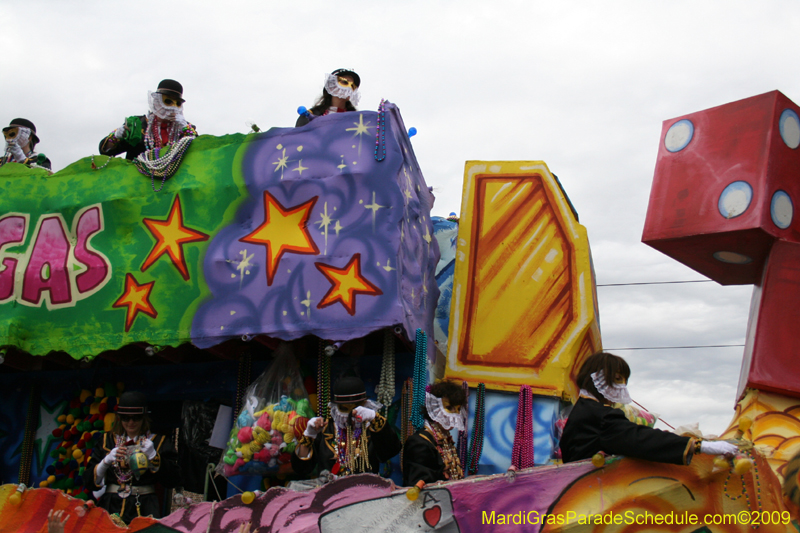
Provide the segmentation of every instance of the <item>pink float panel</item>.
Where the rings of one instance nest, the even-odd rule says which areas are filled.
[[[751,305],[747,340],[739,384],[737,398],[742,398],[747,387],[800,397],[800,382],[797,378],[800,373],[800,360],[797,356],[800,351],[800,336],[797,331],[797,326],[800,322],[800,307],[797,303],[800,299],[800,244],[786,241],[775,241],[766,263],[763,278],[755,288]]]
[[[756,283],[760,280],[762,267],[773,241],[778,238],[800,243],[800,224],[793,215],[794,206],[800,197],[800,149],[800,108],[778,91],[768,93],[665,121],[663,125],[654,177],[642,241],[723,285]]]

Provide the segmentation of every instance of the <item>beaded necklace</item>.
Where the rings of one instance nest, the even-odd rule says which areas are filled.
[[[752,502],[749,494],[747,490],[747,485],[745,475],[740,475],[741,487],[741,493],[733,497],[728,491],[728,485],[733,473],[733,468],[731,468],[724,483],[723,492],[727,498],[733,501],[739,500],[743,496],[745,497],[748,510],[752,512]],[[757,465],[755,458],[749,451],[744,454],[748,456],[752,459],[753,480],[756,490],[757,507],[759,515],[763,509],[761,498],[761,493],[760,478]],[[760,524],[751,524],[751,529],[757,529]]]
[[[337,475],[344,476],[356,473],[370,472],[371,468],[368,455],[368,433],[363,431],[363,426],[359,423],[355,424],[347,424],[340,426],[335,424],[337,432],[337,438],[335,442],[335,452],[338,459],[339,469]]]
[[[413,379],[413,393],[411,421],[416,431],[424,426],[424,420],[422,416],[421,409],[425,401],[425,390],[427,379],[426,365],[427,361],[427,339],[425,334],[421,329],[417,329],[416,334],[415,346],[416,350],[415,357]]]
[[[331,362],[330,357],[324,353],[325,344],[323,340],[319,338],[318,351],[318,366],[317,389],[317,413],[323,417],[324,409],[330,402],[330,378]]]
[[[534,466],[534,446],[532,428],[532,393],[530,385],[521,385],[519,394],[518,409],[511,464],[518,469],[530,468]]]
[[[476,408],[472,440],[469,452],[467,466],[467,475],[473,475],[477,473],[479,461],[481,457],[484,437],[485,409],[485,384],[480,382],[477,391]]]
[[[443,474],[446,480],[456,480],[463,479],[464,475],[460,460],[458,455],[450,432],[444,429],[439,423],[434,421],[430,423],[426,421],[425,426],[428,431],[433,435],[436,447],[443,461],[444,465]]]
[[[386,156],[385,133],[385,113],[386,101],[382,98],[378,110],[378,118],[376,130],[376,137],[374,155],[376,161],[380,162],[384,160]]]
[[[126,458],[120,459],[114,458],[113,467],[119,488],[117,493],[119,497],[124,499],[130,496],[132,489],[131,482],[133,478],[133,473]],[[150,439],[152,434],[148,433],[144,435],[138,435],[132,438],[126,434],[122,435],[114,435],[115,447],[118,448],[122,446],[137,446],[140,441],[146,438]]]
[[[463,430],[458,432],[458,453],[461,464],[467,464],[468,431],[469,409],[469,387],[466,381],[462,381],[462,389],[464,390],[466,401],[464,406],[467,414]]]
[[[377,399],[384,407],[381,414],[385,415],[394,398],[395,388],[395,353],[394,336],[391,330],[387,328],[384,332],[383,355],[382,366],[379,384],[376,388]]]

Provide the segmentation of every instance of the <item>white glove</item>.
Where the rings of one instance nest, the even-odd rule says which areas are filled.
[[[107,466],[111,466],[117,459],[117,455],[119,448],[115,447],[103,458],[102,463],[106,465]]]
[[[700,453],[704,454],[732,456],[738,452],[738,446],[729,442],[721,441],[702,441],[701,446]]]
[[[308,423],[304,431],[303,435],[314,439],[318,435],[321,429],[322,417],[314,417],[308,421]],[[318,429],[317,425],[321,425]]]
[[[373,410],[363,406],[359,406],[354,409],[354,414],[363,422],[370,422],[375,419],[377,413]]]
[[[122,126],[118,128],[114,131],[114,137],[117,139],[122,139],[127,129],[127,122],[124,122]]]
[[[143,453],[147,456],[148,460],[152,460],[156,455],[156,451],[154,445],[152,441],[148,439],[143,439],[140,444],[141,449]]]
[[[15,162],[23,163],[26,158],[24,153],[21,147],[17,144],[16,140],[9,140],[6,144],[6,151],[10,153],[13,157]]]

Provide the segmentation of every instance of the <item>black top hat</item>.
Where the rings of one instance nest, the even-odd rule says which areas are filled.
[[[34,145],[38,143],[39,139],[36,134],[36,128],[34,124],[29,120],[22,118],[17,118],[12,120],[8,127],[3,128],[3,132],[15,127],[25,127],[31,129],[31,140]]]
[[[356,87],[360,87],[360,78],[358,74],[353,71],[349,69],[337,69],[330,74],[337,76],[351,76],[353,79]]]
[[[143,415],[147,413],[147,400],[145,395],[139,392],[129,391],[130,392],[125,392],[120,396],[117,408],[117,415]]]
[[[358,403],[367,399],[365,386],[362,380],[357,377],[344,377],[336,382],[333,387],[333,403]]]
[[[169,79],[165,79],[160,82],[157,89],[157,93],[172,97],[176,99],[181,103],[185,101],[182,97],[182,93],[183,89],[182,85],[178,82],[174,80]]]

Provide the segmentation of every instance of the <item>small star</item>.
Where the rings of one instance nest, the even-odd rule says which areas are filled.
[[[113,308],[127,307],[125,326],[125,332],[129,331],[138,313],[141,312],[153,318],[157,318],[158,313],[149,301],[151,291],[154,285],[155,281],[139,285],[131,273],[127,273],[125,280],[125,288],[123,293],[112,305]]]
[[[307,316],[311,317],[310,316],[310,309],[311,305],[314,301],[311,298],[311,292],[307,290],[306,299],[300,301],[300,303],[303,305],[307,308]]]
[[[388,272],[396,270],[396,268],[392,267],[390,263],[390,259],[387,258],[387,260],[386,265],[381,265],[378,261],[378,266]]]
[[[363,121],[363,114],[359,112],[359,122],[355,122],[353,123],[355,127],[351,128],[347,128],[346,131],[354,131],[354,137],[357,136],[359,137],[358,151],[358,155],[360,156],[361,150],[361,143],[362,135],[369,134],[370,120],[365,124]]]
[[[285,147],[282,150],[282,155],[277,161],[272,163],[276,167],[274,173],[281,169],[281,179],[283,179],[283,171],[287,168],[290,161],[288,157],[285,153]],[[278,145],[279,150],[281,147],[281,145]]]
[[[326,255],[327,251],[328,229],[331,224],[333,220],[328,213],[328,205],[326,201],[324,204],[324,209],[323,213],[320,213],[321,220],[316,222],[319,227],[323,229],[322,233],[323,233],[325,241],[325,246],[323,254]],[[336,231],[337,235],[338,235],[338,230]],[[338,219],[337,224],[338,226]]]
[[[373,234],[375,231],[375,224],[377,211],[382,208],[385,208],[386,206],[379,205],[376,201],[376,194],[373,190],[372,197],[372,203],[363,206],[367,209],[372,210],[372,218]]]
[[[306,170],[309,168],[307,167],[303,167],[302,164],[302,159],[300,159],[298,163],[298,166],[294,169],[292,169],[292,171],[296,171],[298,172],[301,177],[302,175],[302,171]]]
[[[242,255],[242,259],[236,268],[239,272],[240,276],[240,288],[241,288],[244,276],[250,273],[247,269],[248,267],[252,266],[251,260],[254,256],[254,254],[247,255],[247,250],[245,249],[238,252]]]
[[[341,163],[336,167],[340,170],[342,170],[348,166],[344,163],[344,157],[342,154],[341,159]]]

